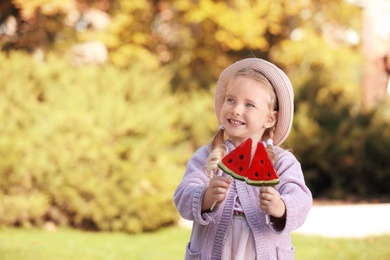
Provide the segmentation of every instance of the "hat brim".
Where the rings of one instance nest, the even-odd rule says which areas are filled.
[[[292,85],[289,79],[285,73],[275,65],[262,59],[256,58],[247,58],[234,63],[222,72],[217,83],[214,108],[219,123],[221,123],[220,116],[220,112],[225,98],[226,88],[230,79],[235,73],[243,68],[251,68],[261,72],[271,83],[275,91],[279,105],[278,117],[273,138],[274,145],[279,145],[287,138],[292,126],[294,110],[294,95]]]

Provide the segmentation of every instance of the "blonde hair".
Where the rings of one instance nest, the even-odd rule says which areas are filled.
[[[278,102],[277,97],[275,91],[270,82],[260,71],[250,68],[243,68],[235,73],[233,77],[229,81],[225,90],[225,96],[227,92],[231,82],[239,77],[243,77],[251,79],[256,81],[260,83],[259,86],[263,87],[270,95],[269,106],[271,111],[278,111]],[[223,141],[225,141],[224,134],[225,130],[220,128],[217,132],[212,139],[210,146],[210,153],[207,159],[206,166],[206,172],[211,178],[214,174],[214,171],[218,169],[217,165],[227,152],[227,148]],[[266,149],[269,157],[272,162],[276,164],[277,157],[273,149],[272,145],[267,145]],[[274,126],[265,130],[263,137],[263,141],[268,139],[272,139],[275,131],[275,124]]]

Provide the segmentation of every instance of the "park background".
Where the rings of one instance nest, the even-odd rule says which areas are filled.
[[[316,201],[332,201],[354,203],[377,203],[389,201],[390,175],[390,104],[387,89],[390,67],[390,8],[386,1],[318,0],[227,1],[207,0],[190,1],[104,0],[5,0],[0,3],[0,156],[0,227],[43,228],[49,229],[68,228],[81,230],[135,234],[158,231],[175,225],[180,220],[173,204],[173,191],[182,178],[187,160],[199,147],[208,143],[218,127],[213,108],[213,95],[218,77],[222,70],[237,60],[248,57],[259,57],[277,64],[292,79],[295,95],[295,116],[292,132],[282,147],[292,150],[302,165],[306,181]]]

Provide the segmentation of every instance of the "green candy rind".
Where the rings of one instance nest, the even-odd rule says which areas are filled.
[[[239,180],[243,181],[247,180],[245,179],[247,178],[240,175],[237,174],[231,170],[224,164],[221,162],[219,162],[218,165],[219,168],[226,173],[230,175],[234,178]]]

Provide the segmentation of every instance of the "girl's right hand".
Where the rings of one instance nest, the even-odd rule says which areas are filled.
[[[232,180],[230,177],[218,176],[217,176],[210,179],[209,185],[207,189],[203,198],[202,209],[202,211],[205,211],[210,210],[211,207],[214,203],[216,201],[219,203],[223,201],[226,197],[227,191],[229,189],[231,182],[232,184]]]

